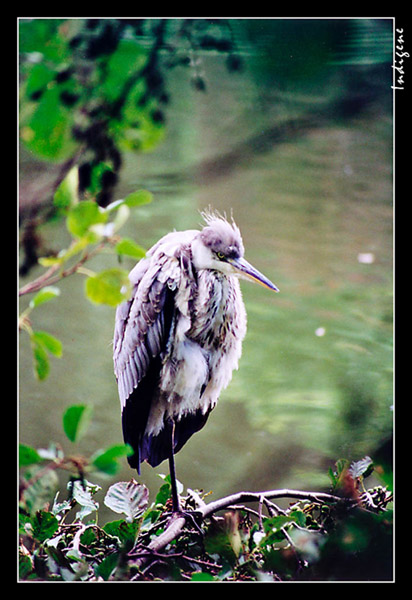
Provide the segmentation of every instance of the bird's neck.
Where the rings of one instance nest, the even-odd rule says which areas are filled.
[[[204,245],[198,237],[197,237],[192,241],[191,246],[192,260],[195,270],[198,271],[205,269],[213,269],[213,263],[211,257],[210,252]]]

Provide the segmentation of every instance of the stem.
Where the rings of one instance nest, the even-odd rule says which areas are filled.
[[[97,274],[93,271],[85,267],[81,266],[77,269],[77,272],[84,275],[88,277],[92,277],[96,275]]]
[[[49,284],[50,280],[59,268],[61,264],[56,264],[51,266],[44,274],[31,282],[22,287],[19,291],[19,296],[34,292]]]
[[[62,264],[58,263],[53,265],[42,275],[36,279],[22,287],[19,291],[19,296],[35,292],[39,290],[47,285],[51,285],[75,273],[81,269],[85,262],[98,253],[105,247],[106,242],[102,241],[95,249],[84,253],[80,259],[72,266],[56,274]]]
[[[63,469],[72,471],[74,466],[76,468],[78,473],[80,473],[79,464],[78,460],[71,456],[53,460],[44,466],[45,467],[39,469],[28,481],[23,479],[20,483],[20,500],[25,490],[36,483],[40,479],[48,472],[58,469]]]
[[[32,310],[30,306],[19,316],[18,325],[18,329],[21,330],[25,330],[29,335],[31,337],[33,333],[33,330],[30,322],[28,316]]]
[[[20,485],[19,497],[21,501],[21,499],[25,490],[36,483],[40,479],[48,472],[60,468],[65,460],[64,458],[48,463],[44,468],[40,469],[28,480],[21,480]]]

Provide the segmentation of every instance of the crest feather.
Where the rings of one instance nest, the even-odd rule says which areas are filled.
[[[223,244],[229,248],[237,248],[239,254],[243,255],[244,249],[240,231],[233,219],[231,214],[231,222],[228,221],[225,212],[223,215],[210,207],[209,208],[201,212],[201,214],[206,224],[203,229],[202,236],[207,245]]]
[[[208,208],[200,212],[200,213],[206,224],[209,227],[223,222],[231,227],[240,237],[240,231],[235,222],[233,218],[233,213],[231,209],[231,217],[230,215],[231,222],[229,222],[225,212],[222,214],[217,210],[209,206]]]

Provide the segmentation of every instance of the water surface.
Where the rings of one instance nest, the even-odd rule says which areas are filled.
[[[170,84],[173,90],[166,140],[151,154],[127,156],[117,194],[118,198],[142,186],[154,192],[154,203],[136,210],[123,232],[147,248],[168,231],[199,227],[201,220],[199,211],[209,205],[233,215],[242,232],[248,260],[279,286],[279,295],[244,281],[242,288],[248,315],[248,331],[239,370],[203,429],[176,456],[178,476],[185,486],[213,491],[213,497],[243,489],[256,490],[279,487],[318,489],[328,485],[327,470],[339,458],[359,459],[372,452],[391,431],[392,414],[392,115],[379,101],[366,110],[345,119],[331,117],[300,129],[290,127],[291,118],[316,109],[331,92],[327,87],[299,101],[270,88],[263,91],[249,70],[229,76],[216,57],[205,61],[209,93],[203,94],[191,89],[185,70],[175,71]],[[60,282],[61,297],[35,310],[35,327],[54,334],[63,341],[64,359],[52,359],[51,375],[41,384],[33,378],[29,342],[22,333],[20,341],[20,441],[38,447],[47,446],[51,440],[61,442],[67,450],[90,454],[99,448],[122,442],[119,404],[112,366],[111,343],[115,311],[108,307],[91,305],[83,296],[84,279],[79,275]],[[94,419],[88,436],[74,449],[63,437],[60,418],[67,405],[90,402],[94,407]],[[68,238],[63,224],[48,224],[41,230],[51,246],[59,249]],[[155,470],[144,464],[140,480],[155,491],[161,484],[155,473],[167,473],[166,462]],[[104,254],[89,263],[92,270],[117,265],[115,257]],[[116,479],[129,479],[133,474],[126,464]],[[281,122],[290,124],[281,137],[274,135]],[[112,481],[98,480],[105,487]],[[30,279],[42,270],[33,270]],[[134,262],[123,262],[130,269]]]

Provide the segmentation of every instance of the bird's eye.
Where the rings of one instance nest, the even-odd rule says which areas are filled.
[[[217,252],[216,255],[219,260],[221,260],[225,258],[225,257],[224,253],[220,252]]]

